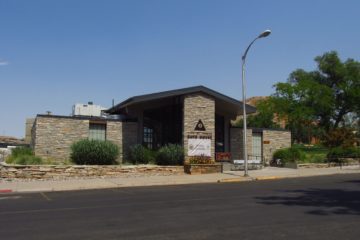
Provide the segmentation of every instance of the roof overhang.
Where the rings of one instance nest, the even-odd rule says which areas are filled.
[[[217,105],[225,107],[229,111],[233,112],[234,114],[241,115],[243,111],[243,104],[242,102],[230,97],[208,88],[203,86],[196,86],[192,87],[179,89],[161,92],[149,94],[142,95],[131,97],[124,101],[105,111],[107,113],[113,114],[120,113],[124,109],[131,106],[151,101],[160,100],[173,97],[177,97],[197,93],[203,93],[212,97],[215,99]],[[256,108],[247,104],[246,105],[246,113],[252,113],[256,112]]]

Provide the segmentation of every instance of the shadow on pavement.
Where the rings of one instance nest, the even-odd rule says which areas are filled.
[[[343,215],[360,215],[360,191],[351,190],[333,189],[309,189],[307,190],[301,190],[285,191],[283,196],[275,196],[259,197],[255,197],[260,204],[273,205],[297,206],[314,207],[314,210],[305,211],[309,214],[320,215],[342,214]]]

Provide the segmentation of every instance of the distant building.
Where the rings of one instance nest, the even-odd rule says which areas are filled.
[[[102,111],[106,110],[107,109],[99,105],[94,105],[93,102],[88,102],[88,104],[79,104],[81,103],[76,104],[73,106],[72,115],[75,116],[94,116],[94,117],[98,116],[98,117],[102,115]]]

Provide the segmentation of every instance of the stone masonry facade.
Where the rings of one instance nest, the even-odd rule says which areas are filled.
[[[263,133],[263,156],[264,158],[266,163],[270,162],[275,151],[282,148],[286,148],[291,147],[291,133],[290,131],[286,131],[266,130],[264,128]]]
[[[278,149],[291,147],[291,131],[281,130],[261,129],[262,137],[262,152],[263,160],[268,164],[271,160],[274,153]],[[230,149],[231,155],[233,160],[243,159],[243,130],[240,128],[230,128]],[[253,129],[247,129],[247,148],[248,156],[252,156],[252,137]],[[256,131],[259,132],[259,130]]]
[[[37,116],[32,129],[32,138],[31,145],[34,150],[36,156],[44,158],[50,158],[60,163],[70,158],[71,150],[71,145],[75,142],[89,137],[89,125],[91,121],[87,119],[53,116]],[[123,157],[127,155],[130,146],[136,143],[137,130],[136,123],[131,122],[111,121],[106,121],[106,140],[110,141],[119,146],[120,151],[119,162],[123,162]],[[129,138],[125,141],[123,138],[124,135],[131,135],[136,137]]]
[[[184,96],[183,115],[183,141],[185,152],[185,160],[189,159],[188,158],[187,152],[188,144],[188,135],[207,136],[211,136],[211,157],[214,161],[215,157],[215,99],[205,94],[201,93],[196,94],[191,94]],[[195,127],[199,120],[201,120],[205,127],[205,131],[195,131]]]

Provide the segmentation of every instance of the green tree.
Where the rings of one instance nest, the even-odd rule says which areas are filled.
[[[273,96],[275,107],[275,111],[279,113],[281,117],[286,117],[288,121],[288,127],[292,132],[295,139],[301,141],[309,137],[308,135],[324,135],[325,132],[345,126],[349,118],[347,116],[355,116],[355,122],[359,120],[360,94],[360,63],[350,58],[344,62],[340,60],[337,53],[333,51],[324,54],[315,58],[317,65],[317,70],[308,72],[304,70],[300,69],[293,72],[286,83],[277,83],[275,86],[276,92]]]
[[[279,128],[280,126],[274,121],[274,117],[275,107],[273,101],[271,97],[269,97],[269,98],[261,100],[259,100],[256,104],[257,113],[250,115],[247,116],[247,125],[248,127],[259,128]],[[238,127],[242,127],[243,125],[243,120],[241,119],[236,122],[235,123],[234,125]]]

